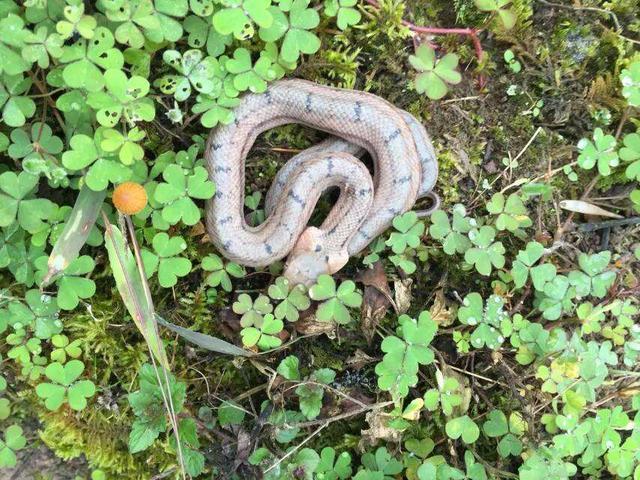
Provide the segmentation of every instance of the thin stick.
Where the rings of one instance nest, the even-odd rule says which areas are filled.
[[[297,451],[305,444],[318,434],[325,428],[329,425],[329,423],[325,423],[307,437],[299,444],[293,448],[286,454],[277,461],[267,469],[264,471],[264,475],[270,471],[275,468],[287,458]]]

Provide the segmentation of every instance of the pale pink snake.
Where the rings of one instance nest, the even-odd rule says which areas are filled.
[[[247,94],[235,110],[235,122],[215,129],[208,138],[205,157],[210,179],[216,184],[217,191],[206,207],[207,230],[212,241],[225,257],[240,264],[256,267],[266,266],[289,255],[284,275],[293,283],[311,284],[320,274],[335,272],[344,266],[349,257],[361,251],[377,236],[389,227],[394,217],[412,208],[418,198],[429,195],[437,199],[431,192],[437,178],[438,168],[434,150],[425,129],[414,117],[376,96],[364,92],[327,87],[301,80],[284,80],[272,83],[264,94]],[[291,123],[298,123],[327,132],[334,136],[296,155],[280,170],[267,195],[265,208],[268,217],[260,226],[252,227],[246,223],[243,210],[245,190],[245,159],[258,134],[274,127]],[[330,186],[340,187],[339,199],[320,227],[307,227],[307,223],[321,194]],[[374,178],[357,156],[368,151],[374,162]]]

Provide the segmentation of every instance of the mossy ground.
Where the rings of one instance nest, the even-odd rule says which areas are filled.
[[[535,178],[554,183],[557,200],[579,198],[585,187],[584,181],[570,182],[561,171],[546,179],[543,175],[575,160],[574,144],[595,127],[604,108],[610,112],[609,124],[616,125],[622,113],[620,103],[613,99],[619,59],[624,52],[624,43],[606,27],[608,19],[590,12],[552,9],[532,0],[515,1],[520,16],[517,28],[509,35],[489,29],[480,35],[488,60],[478,69],[472,46],[463,36],[439,36],[432,40],[443,50],[456,52],[461,58],[463,80],[444,101],[433,102],[408,87],[410,72],[407,62],[413,43],[399,23],[401,16],[417,24],[475,26],[483,20],[468,7],[473,2],[460,0],[431,2],[416,0],[405,5],[388,3],[381,13],[367,8],[364,25],[345,35],[324,31],[322,51],[302,64],[293,75],[323,83],[371,91],[423,120],[438,152],[440,175],[436,189],[446,205],[462,202],[471,211],[484,205],[483,199],[489,197],[488,183],[497,191],[522,178]],[[124,396],[134,386],[137,369],[147,358],[147,350],[132,322],[127,317],[109,276],[97,280],[99,294],[93,298],[91,310],[80,310],[63,319],[69,336],[81,339],[87,368],[101,389],[96,399],[80,417],[63,410],[57,413],[46,412],[33,395],[17,399],[16,408],[24,418],[38,418],[40,423],[30,432],[64,460],[81,459],[122,479],[147,479],[173,460],[160,446],[134,458],[127,453],[127,437],[132,415]],[[194,414],[201,405],[212,405],[219,399],[243,398],[243,406],[258,418],[261,401],[265,400],[266,377],[248,361],[234,361],[190,346],[164,332],[175,375],[188,383],[188,407]],[[237,341],[237,325],[229,312],[233,297],[221,291],[213,302],[208,301],[197,270],[174,291],[156,289],[158,312],[175,323]],[[378,359],[378,348],[368,345],[363,337],[347,330],[340,338],[317,337],[295,343],[289,353],[297,355],[305,369],[327,367],[338,370],[338,380],[348,395],[370,399],[376,381],[372,363],[356,371],[348,363],[360,351]],[[321,136],[302,128],[287,126],[260,137],[248,162],[247,188],[265,192],[278,168],[292,153],[316,141]],[[447,291],[469,291],[465,272],[437,254],[430,257],[414,277],[413,304],[418,312],[446,281]],[[367,427],[363,416],[332,424],[319,438],[309,441],[309,446],[356,447],[361,430]],[[205,455],[224,472],[236,454],[231,436],[203,438]],[[557,227],[555,211],[539,211],[533,217],[536,239],[551,239]],[[506,372],[487,354],[479,354],[465,359],[489,377],[510,375],[515,382],[518,372]],[[272,277],[267,270],[238,281],[234,286],[240,291],[265,288]],[[521,72],[515,75],[501,59],[505,49],[512,48],[524,66]],[[609,248],[624,251],[632,241],[624,229],[611,236]],[[190,239],[188,254],[199,259],[204,249],[200,232]],[[167,137],[149,129],[149,141],[157,152],[167,148]],[[454,367],[458,361],[453,345],[437,345]],[[602,241],[596,236],[571,236],[572,240],[590,245]],[[339,276],[353,277],[359,264],[355,260]],[[494,398],[490,389],[482,394],[499,403],[523,400],[516,398]],[[41,473],[41,478],[59,478],[57,466]],[[518,165],[509,170],[501,160],[518,157]],[[545,103],[537,117],[530,110],[539,99]],[[620,1],[620,20],[629,20],[629,12]],[[259,360],[277,366],[278,354]],[[256,429],[263,442],[270,442],[267,430]],[[181,138],[205,131],[175,132]],[[22,478],[13,471],[1,478]],[[506,93],[516,85],[516,96]],[[185,148],[175,138],[174,148]],[[324,407],[339,412],[337,404]],[[96,262],[106,262],[104,254]],[[491,286],[477,285],[485,291]],[[257,393],[243,396],[252,389]]]

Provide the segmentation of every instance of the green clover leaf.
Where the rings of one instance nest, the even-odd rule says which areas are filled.
[[[437,324],[432,320],[429,311],[422,311],[417,321],[406,315],[399,316],[398,336],[391,336],[385,337],[381,345],[381,349],[385,354],[382,361],[376,365],[375,370],[378,377],[378,385],[382,390],[391,392],[394,398],[403,398],[407,396],[410,387],[415,386],[418,381],[417,371],[420,365],[426,365],[432,363],[434,359],[434,354],[429,346],[434,337],[437,330]]]
[[[101,125],[107,127],[115,127],[122,117],[132,126],[137,122],[143,121],[150,122],[155,118],[155,108],[153,100],[145,97],[149,91],[150,86],[148,81],[144,78],[139,76],[134,76],[127,78],[126,74],[120,69],[107,69],[103,76],[107,91],[90,92],[87,97],[87,103],[96,110],[96,118]]]
[[[475,348],[481,348],[486,345],[489,349],[496,350],[501,346],[505,339],[503,331],[509,328],[510,322],[508,314],[503,310],[504,304],[504,300],[499,295],[491,295],[486,301],[485,306],[481,295],[475,292],[473,292],[465,296],[462,307],[458,311],[458,318],[462,324],[476,327],[470,337],[471,343]]]
[[[453,208],[453,219],[451,223],[446,213],[440,210],[434,211],[430,218],[432,223],[429,228],[429,232],[432,237],[441,241],[445,254],[452,255],[456,253],[463,253],[471,247],[471,243],[466,234],[475,226],[475,220],[466,217],[466,211],[462,205],[458,204]]]
[[[474,443],[479,438],[480,430],[476,423],[468,416],[464,414],[464,416],[454,418],[448,421],[445,426],[445,430],[449,438],[456,440],[460,437],[467,444]]]
[[[64,48],[60,61],[66,65],[62,73],[65,84],[72,88],[81,88],[91,92],[96,92],[104,88],[106,82],[101,69],[121,71],[124,61],[122,53],[114,46],[115,42],[112,33],[107,28],[97,27],[92,40],[80,39],[74,44]]]
[[[629,164],[625,171],[627,178],[634,180],[640,180],[640,134],[636,133],[632,133],[624,136],[623,140],[624,146],[618,151],[620,159],[621,159]]]
[[[192,174],[188,175],[188,171],[176,164],[171,164],[166,167],[163,173],[164,183],[159,183],[155,191],[155,200],[165,205],[162,211],[162,217],[172,225],[181,220],[185,225],[195,225],[201,218],[200,210],[191,198],[208,199],[215,194],[215,186],[208,178],[208,174],[204,167],[196,166]]]
[[[252,64],[251,56],[249,51],[243,48],[239,48],[234,51],[234,57],[226,61],[225,66],[229,73],[234,74],[233,80],[233,84],[236,89],[241,92],[248,90],[255,93],[262,93],[266,91],[267,86],[267,82],[280,78],[284,75],[284,69],[277,63],[277,58],[273,59],[270,55],[263,51],[255,64]]]
[[[29,34],[28,30],[24,29],[24,20],[19,16],[12,13],[9,13],[0,20],[0,72],[9,75],[16,75],[27,71],[31,66],[31,62],[23,57],[20,52],[24,46],[24,42]]]
[[[77,381],[85,368],[83,362],[79,360],[72,360],[63,365],[58,362],[51,363],[46,367],[45,372],[46,377],[54,383],[40,383],[36,388],[37,395],[45,400],[45,406],[50,410],[55,411],[59,409],[66,401],[73,410],[79,411],[85,408],[87,404],[87,399],[92,397],[95,393],[96,389],[94,383],[89,380],[85,380]]]
[[[309,290],[309,295],[313,300],[322,301],[316,312],[316,318],[320,321],[326,322],[331,321],[341,324],[346,324],[351,322],[351,316],[347,307],[354,308],[360,307],[362,300],[362,295],[356,290],[356,286],[354,282],[350,280],[344,281],[336,289],[336,283],[330,275],[324,274],[319,276],[315,284]]]
[[[395,477],[402,472],[403,466],[401,462],[396,459],[389,453],[385,447],[379,447],[374,453],[370,452],[363,455],[361,459],[362,464],[366,470],[360,470],[353,480],[387,480]]]
[[[413,248],[417,248],[420,243],[420,240],[425,230],[425,226],[423,222],[419,221],[416,212],[410,211],[394,218],[393,225],[398,232],[393,232],[385,244],[391,247],[393,252],[397,254],[402,254],[408,247]]]
[[[520,414],[516,412],[511,413],[508,421],[505,414],[500,410],[493,410],[489,412],[488,418],[483,425],[483,429],[487,436],[494,438],[502,437],[498,444],[498,452],[501,457],[505,458],[511,455],[518,456],[522,452],[523,446],[518,436],[522,435],[527,427],[527,425]]]
[[[292,286],[286,278],[282,277],[278,277],[273,284],[269,286],[268,291],[269,296],[275,300],[280,300],[274,311],[275,317],[279,319],[285,319],[290,322],[294,322],[298,320],[299,316],[299,311],[303,311],[309,308],[311,303],[305,287],[301,285]]]
[[[244,268],[236,263],[230,262],[225,263],[218,255],[210,254],[202,259],[202,267],[203,271],[212,272],[207,275],[205,282],[210,286],[215,287],[221,286],[226,291],[230,293],[232,289],[231,276],[235,278],[241,278],[245,276],[246,272]]]
[[[504,257],[505,249],[501,242],[493,242],[496,233],[494,228],[484,225],[479,230],[475,228],[470,231],[468,235],[474,246],[465,252],[465,262],[475,265],[476,270],[481,274],[487,276],[492,272],[492,266],[496,268],[502,268],[506,262]]]
[[[4,331],[7,326],[20,327],[27,327],[33,329],[36,336],[41,339],[46,339],[62,331],[62,323],[58,317],[59,310],[57,304],[56,298],[42,293],[39,290],[33,289],[27,291],[24,296],[26,304],[20,301],[12,301],[4,308],[0,309],[0,333]]]
[[[538,295],[539,298],[538,307],[542,312],[545,319],[550,320],[557,320],[562,315],[563,311],[567,311],[573,307],[572,299],[576,296],[575,288],[572,287],[567,277],[562,275],[558,275],[550,281],[546,283],[541,294]]]
[[[115,185],[130,179],[133,172],[112,154],[103,149],[102,144],[111,148],[116,141],[115,135],[108,132],[105,139],[106,128],[100,127],[96,132],[94,138],[83,134],[74,135],[70,141],[71,150],[64,152],[62,156],[62,162],[65,167],[71,170],[80,170],[87,169],[84,180],[90,189],[96,191],[101,191],[107,188],[110,182]],[[125,160],[129,161],[129,151],[132,155],[137,155],[134,148],[128,148],[125,153],[121,153]]]
[[[52,361],[56,361],[61,363],[65,363],[68,356],[75,359],[79,358],[82,353],[80,346],[81,344],[81,340],[77,339],[70,343],[67,335],[52,335],[51,342],[55,348],[51,353],[50,357]]]
[[[38,26],[34,32],[29,32],[25,38],[25,45],[22,49],[22,57],[29,62],[36,62],[39,67],[45,69],[50,66],[50,58],[59,59],[63,52],[63,46],[64,40],[56,33],[49,33],[47,27],[43,26]]]
[[[263,319],[262,324],[259,328],[253,327],[244,328],[241,332],[242,341],[244,346],[251,347],[256,346],[262,350],[267,350],[275,348],[282,344],[282,340],[278,337],[276,335],[280,333],[284,327],[282,320],[276,318],[271,314],[266,314]]]
[[[242,315],[240,323],[242,327],[262,327],[265,314],[271,314],[273,307],[268,297],[261,294],[257,297],[255,301],[246,293],[242,293],[238,297],[237,301],[233,303],[232,308],[235,313]]]
[[[611,135],[605,135],[601,128],[595,128],[593,136],[593,142],[585,138],[581,139],[576,146],[580,152],[577,161],[579,166],[584,169],[589,170],[597,164],[598,172],[604,176],[610,175],[611,169],[619,164],[618,154],[616,150],[616,139]]]
[[[358,1],[354,0],[329,0],[325,2],[325,14],[331,17],[337,16],[337,26],[342,30],[346,30],[350,26],[358,24],[361,19],[361,14],[355,7]]]
[[[43,220],[53,217],[57,210],[57,205],[47,199],[41,198],[29,198],[38,186],[38,177],[22,171],[17,175],[13,172],[9,171],[0,174],[0,227],[8,227],[17,219],[18,224],[29,233],[37,233],[47,227]]]
[[[189,33],[187,40],[189,46],[193,48],[201,48],[206,45],[206,49],[208,54],[213,57],[217,57],[221,55],[225,52],[226,47],[230,45],[233,40],[232,34],[223,35],[216,31],[212,23],[211,17],[207,18],[200,18],[200,16],[195,16],[191,15],[184,20],[183,24],[185,31]]]
[[[19,426],[14,424],[8,427],[4,432],[4,439],[0,441],[0,468],[14,468],[17,464],[16,452],[20,450],[26,446],[26,439],[23,434],[23,429]]]
[[[36,105],[34,101],[25,95],[30,89],[32,82],[30,78],[24,78],[21,74],[12,76],[4,75],[0,84],[0,106],[2,109],[2,119],[7,126],[14,127],[19,127],[25,124],[27,118],[32,117],[35,112]]]
[[[39,122],[34,122],[31,127],[30,135],[25,130],[16,128],[10,134],[12,144],[8,148],[8,155],[14,159],[22,159],[23,169],[26,162],[33,160],[38,160],[46,156],[55,156],[62,152],[63,148],[62,140],[58,137],[52,134],[52,129],[46,124]]]
[[[479,10],[496,13],[505,29],[509,30],[514,27],[517,21],[517,16],[513,9],[509,8],[512,4],[512,0],[474,0]]]
[[[225,74],[217,59],[209,56],[205,57],[200,49],[191,49],[182,54],[175,50],[165,50],[163,54],[163,61],[172,67],[181,75],[165,75],[153,83],[159,87],[162,93],[172,94],[177,101],[184,101],[191,95],[192,87],[199,93],[210,93],[216,88],[220,88]]]
[[[574,286],[578,299],[590,295],[600,298],[603,298],[615,280],[616,274],[612,271],[605,271],[611,260],[611,251],[605,251],[591,255],[580,253],[578,260],[581,271],[571,271],[568,276],[570,284]]]
[[[527,243],[525,250],[520,250],[517,255],[516,259],[513,263],[511,272],[516,288],[522,288],[526,283],[530,275],[535,290],[542,291],[546,283],[554,279],[557,273],[555,265],[549,263],[545,263],[535,266],[534,265],[541,259],[544,252],[544,247],[539,243],[534,241]]]
[[[8,358],[15,360],[24,366],[31,363],[31,357],[37,357],[42,351],[41,343],[40,339],[30,337],[22,326],[18,326],[13,333],[7,335],[6,340],[7,344],[13,346],[7,353]]]
[[[318,477],[324,480],[345,480],[351,478],[352,471],[351,464],[351,455],[345,451],[338,455],[337,454],[333,447],[324,447],[320,453],[320,462],[316,470]]]
[[[272,0],[223,0],[221,3],[226,7],[212,15],[212,21],[213,25],[219,34],[226,35],[233,34],[238,40],[245,40],[252,37],[254,32],[253,22],[263,28],[267,28],[272,25],[273,19],[270,7]]]
[[[147,276],[149,279],[157,271],[159,284],[166,289],[172,287],[176,284],[179,277],[184,277],[190,273],[192,265],[189,259],[179,256],[188,247],[182,236],[171,237],[165,232],[160,232],[153,237],[152,244],[154,252],[144,249],[142,251],[142,256]]]
[[[528,211],[524,205],[520,196],[516,194],[512,194],[505,199],[504,193],[496,193],[486,205],[487,211],[494,215],[498,215],[495,225],[499,231],[506,230],[513,232],[521,228],[531,226],[531,220],[527,215]]]
[[[85,276],[92,272],[95,266],[93,258],[87,255],[83,255],[72,261],[55,281],[58,288],[57,305],[64,310],[72,310],[77,307],[81,299],[87,299],[91,297],[95,294],[96,288],[95,283],[90,279]],[[42,256],[36,260],[35,265],[38,270],[37,277],[39,281],[44,278],[48,269],[48,256]]]
[[[622,95],[627,101],[628,105],[635,107],[640,106],[640,61],[636,60],[631,63],[627,69],[623,69],[620,74],[620,80],[622,84]]]
[[[261,26],[259,33],[260,38],[266,42],[275,42],[282,38],[281,51],[281,58],[288,63],[297,62],[301,54],[312,54],[318,51],[321,43],[319,38],[310,30],[315,29],[319,24],[319,15],[313,8],[309,8],[309,0],[294,0],[289,4],[288,15],[284,13],[282,5],[278,8],[274,6],[268,8],[274,22],[269,26]]]
[[[144,46],[144,36],[143,31],[161,29],[161,24],[159,18],[155,14],[153,2],[149,0],[143,0],[135,2],[130,2],[114,1],[112,0],[103,2],[106,15],[109,20],[118,24],[114,32],[115,38],[119,43],[126,44],[134,48],[139,49]]]
[[[447,417],[452,414],[454,407],[461,405],[462,401],[462,396],[458,393],[460,385],[457,379],[453,377],[444,378],[440,370],[436,370],[437,388],[427,390],[423,398],[425,408],[431,411],[436,411],[440,405],[443,412]]]
[[[144,150],[138,143],[146,136],[145,132],[137,127],[135,127],[124,134],[114,129],[106,129],[102,130],[102,140],[100,145],[103,150],[108,153],[117,152],[120,160],[124,165],[131,165],[138,161],[142,160],[144,156]]]
[[[227,96],[222,94],[217,97],[201,94],[196,97],[196,103],[192,106],[192,111],[197,114],[203,113],[200,119],[202,125],[207,128],[212,128],[219,124],[226,125],[232,123],[235,117],[232,109],[239,105],[240,99]]]
[[[58,21],[56,25],[56,29],[63,39],[68,39],[77,33],[82,37],[88,39],[93,38],[97,24],[96,18],[90,15],[84,15],[85,6],[82,2],[78,4],[69,4],[64,9],[64,14],[65,20]]]
[[[425,93],[430,99],[437,100],[445,96],[448,90],[447,84],[459,84],[462,78],[460,74],[456,69],[458,64],[458,56],[454,54],[447,54],[440,59],[436,59],[435,50],[428,45],[422,44],[416,50],[416,55],[410,55],[409,60],[410,64],[419,72],[415,81],[416,91],[419,93]]]

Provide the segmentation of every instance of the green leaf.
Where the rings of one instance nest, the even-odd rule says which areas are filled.
[[[480,430],[474,421],[469,416],[465,415],[449,420],[446,424],[445,429],[448,436],[456,441],[460,437],[467,444],[473,443],[479,438]]]
[[[359,307],[362,302],[362,297],[360,293],[356,291],[356,287],[354,282],[350,280],[342,282],[336,290],[336,283],[330,275],[324,274],[319,276],[315,284],[309,289],[309,295],[313,300],[322,301],[316,312],[316,316],[319,321],[334,321],[340,324],[348,324],[351,320],[351,316],[347,307],[354,308]]]
[[[605,177],[611,174],[611,167],[616,167],[619,163],[619,158],[616,149],[616,139],[611,135],[605,135],[601,128],[595,128],[593,136],[593,141],[583,138],[578,142],[577,147],[580,152],[577,161],[579,166],[588,170],[592,168],[597,164],[598,172]]]
[[[461,80],[461,75],[456,70],[458,63],[458,56],[454,54],[447,54],[440,59],[436,59],[435,51],[429,46],[425,44],[421,44],[416,50],[416,55],[410,55],[409,60],[410,64],[419,72],[415,81],[416,91],[419,93],[426,93],[429,98],[437,100],[445,96],[448,90],[447,84],[458,84]]]

